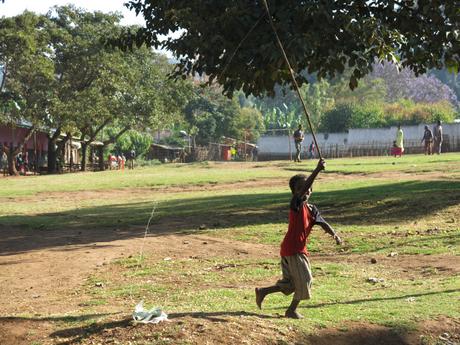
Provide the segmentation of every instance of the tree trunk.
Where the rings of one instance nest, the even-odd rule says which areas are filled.
[[[81,162],[81,171],[86,171],[86,162],[87,152],[88,142],[84,141],[82,141],[81,146],[82,153]]]
[[[97,152],[99,159],[99,165],[100,171],[104,171],[105,170],[104,157],[104,146],[97,146]]]
[[[57,172],[57,168],[56,164],[57,160],[56,147],[56,143],[55,145],[56,140],[51,138],[48,138],[48,143],[47,168],[47,172],[50,174],[54,174]]]
[[[65,165],[65,152],[66,144],[69,139],[69,138],[67,135],[63,140],[59,142],[57,146],[57,150],[56,155],[59,160],[59,166],[57,166],[57,171],[58,173],[62,173]]]
[[[24,138],[20,144],[15,148],[13,150],[13,146],[12,144],[9,148],[7,155],[8,156],[9,168],[9,174],[17,176],[19,174],[16,168],[15,162],[15,158],[18,153],[22,151],[24,146],[29,140],[35,132],[35,128],[31,127],[29,132]]]
[[[57,161],[56,142],[61,132],[61,128],[58,128],[52,136],[48,135],[48,143],[47,168],[47,172],[50,174],[55,174],[57,171],[57,167],[56,163]]]
[[[70,143],[70,151],[69,168],[70,172],[72,172],[73,168],[73,163],[74,165],[73,158],[73,154],[72,139],[72,135],[73,134],[69,133],[66,135],[69,137]]]
[[[8,169],[9,175],[14,176],[18,176],[19,174],[16,168],[15,160],[15,156],[13,147],[10,146],[7,151],[6,149],[8,160]]]

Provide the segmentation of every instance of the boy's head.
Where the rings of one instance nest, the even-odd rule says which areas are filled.
[[[307,176],[303,174],[299,174],[292,176],[289,182],[289,186],[293,195],[302,196],[300,195],[304,193],[304,188],[306,180],[307,180]],[[307,199],[310,195],[313,189],[309,188],[305,195]]]

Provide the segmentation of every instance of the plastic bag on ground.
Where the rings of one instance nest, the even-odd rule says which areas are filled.
[[[160,308],[153,308],[149,310],[144,309],[143,302],[144,301],[140,301],[136,306],[133,314],[133,318],[136,323],[152,323],[156,324],[163,321],[169,321],[168,318],[167,314],[163,312]]]

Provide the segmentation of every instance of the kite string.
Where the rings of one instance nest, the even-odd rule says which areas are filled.
[[[154,214],[158,204],[158,200],[155,200],[154,203],[151,213],[145,228],[144,234],[141,245],[138,258],[137,263],[135,266],[135,270],[133,274],[134,277],[136,277],[139,268],[143,259],[145,243],[148,233],[151,222],[154,216]],[[129,295],[132,299],[133,284],[130,284],[130,290]]]
[[[141,259],[142,260],[145,243],[146,238],[148,234],[148,232],[150,225],[151,221],[153,218],[158,202],[159,201],[155,200],[154,203],[152,210],[145,229],[144,236],[142,242],[140,251],[139,256],[139,263]]]
[[[268,5],[267,0],[263,0],[264,5],[267,13],[269,22],[276,38],[276,40],[281,51],[285,61],[288,67],[292,80],[295,89],[303,107],[304,112],[306,116],[308,124],[310,128],[315,145],[316,146],[319,158],[321,159],[323,158],[321,154],[320,148],[318,144],[313,126],[311,121],[310,116],[305,103],[301,95],[299,86],[295,78],[294,72],[292,68],[288,58],[278,34],[271,15]]]
[[[262,14],[258,19],[241,40],[236,47],[228,60],[225,65],[222,71],[223,72],[220,72],[218,77],[217,80],[219,80],[221,76],[223,76],[238,51],[243,43],[249,36],[252,32],[258,25],[261,21],[265,15],[266,14]]]

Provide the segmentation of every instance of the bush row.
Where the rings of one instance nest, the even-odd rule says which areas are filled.
[[[415,125],[423,123],[429,124],[434,123],[438,120],[445,122],[452,122],[458,115],[457,110],[449,102],[445,101],[434,103],[415,103],[411,101],[404,100],[396,103],[383,103],[373,102],[358,104],[360,103],[345,103],[337,104],[333,109],[326,111],[321,120],[320,129],[323,132],[344,132],[351,128],[375,128],[391,126],[399,124],[406,125]]]

